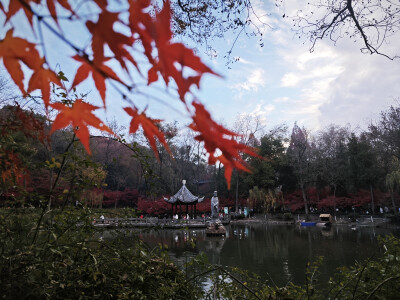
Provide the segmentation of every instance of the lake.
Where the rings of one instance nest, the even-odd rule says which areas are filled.
[[[393,230],[367,227],[354,229],[347,226],[333,226],[328,230],[317,227],[302,227],[295,225],[270,225],[257,223],[248,225],[234,224],[226,226],[227,232],[226,237],[207,237],[204,230],[156,230],[144,231],[140,233],[141,238],[150,245],[155,246],[161,243],[167,245],[172,259],[180,265],[202,251],[206,254],[210,263],[225,266],[236,266],[256,273],[264,279],[271,279],[280,287],[291,281],[297,284],[304,284],[305,274],[305,268],[308,261],[312,261],[319,256],[324,256],[323,264],[320,269],[320,279],[325,282],[339,266],[351,266],[357,261],[361,261],[368,258],[375,252],[378,256],[381,251],[377,242],[377,236],[391,233],[400,237],[400,229]]]

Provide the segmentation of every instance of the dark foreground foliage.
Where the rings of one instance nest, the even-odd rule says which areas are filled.
[[[31,210],[2,210],[0,218],[1,226],[0,287],[2,299],[186,299],[197,298],[198,290],[186,282],[184,274],[172,263],[164,253],[155,249],[149,250],[137,239],[132,239],[127,243],[123,232],[116,232],[114,237],[106,240],[101,239],[99,234],[91,224],[92,217],[89,210],[74,210],[46,213],[41,226],[36,228],[40,214]]]
[[[328,283],[320,282],[318,278],[318,268],[324,262],[321,257],[308,264],[303,285],[296,285],[289,283],[283,287],[276,287],[272,281],[263,282],[258,276],[239,269],[210,265],[201,256],[192,260],[183,268],[177,267],[169,258],[162,245],[158,248],[151,249],[142,243],[138,237],[125,230],[108,231],[104,234],[92,226],[93,214],[88,208],[45,211],[18,208],[0,210],[0,295],[2,299],[397,299],[400,292],[400,240],[392,236],[380,237],[381,251],[366,261],[357,263],[349,268],[345,267],[338,270]]]

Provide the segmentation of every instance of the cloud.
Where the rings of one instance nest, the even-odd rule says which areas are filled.
[[[329,101],[323,104],[320,109],[321,113],[325,120],[330,120],[336,123],[342,124],[348,122],[365,127],[366,123],[372,118],[376,118],[380,111],[386,109],[389,105],[394,103],[394,99],[400,97],[400,81],[399,62],[389,60],[380,56],[365,55],[352,52],[347,44],[337,50],[341,55],[341,61],[345,67],[345,71],[333,81],[329,87],[330,95]],[[400,42],[396,42],[398,50],[400,47]],[[327,122],[321,119],[322,124]]]
[[[275,106],[271,104],[258,104],[255,109],[250,113],[256,115],[261,115],[265,114],[268,115],[274,111],[275,110]]]
[[[261,68],[256,68],[248,72],[241,72],[241,74],[245,74],[247,73],[250,75],[246,76],[239,76],[241,77],[237,80],[242,82],[240,82],[234,83],[231,87],[238,90],[243,91],[241,90],[250,91],[258,91],[259,88],[265,86],[266,82],[264,74],[264,70]]]
[[[300,81],[301,81],[301,77],[296,74],[297,73],[289,72],[291,73],[287,73],[282,77],[281,82],[281,86],[286,87],[297,86]]]
[[[296,121],[312,130],[318,129],[332,123],[343,125],[349,123],[354,127],[360,126],[365,127],[367,120],[377,116],[380,111],[395,103],[395,99],[400,97],[400,59],[394,61],[375,55],[367,55],[360,53],[361,44],[350,39],[341,39],[335,44],[328,39],[317,42],[314,52],[309,51],[310,43],[294,36],[292,25],[287,18],[282,19],[282,12],[267,16],[268,18],[276,17],[277,29],[267,33],[261,53],[257,50],[257,42],[247,41],[241,44],[246,48],[239,50],[239,56],[247,60],[241,61],[228,73],[226,82],[218,96],[225,105],[220,109],[214,102],[213,107],[228,117],[238,111],[256,114],[271,125],[283,123],[292,124]],[[400,49],[400,39],[392,39],[388,46],[395,50]],[[295,7],[289,6],[286,15],[293,15]],[[295,0],[297,7],[301,7],[302,2]]]
[[[273,102],[278,103],[285,103],[289,101],[290,99],[290,98],[285,96],[283,97],[275,98],[273,101]]]
[[[360,53],[360,43],[345,39],[341,40],[335,45],[328,40],[319,41],[314,51],[310,54],[309,49],[310,44],[301,44],[297,39],[293,39],[289,26],[283,25],[279,30],[279,38],[276,31],[272,33],[270,39],[274,45],[283,70],[279,83],[280,83],[279,95],[274,100],[278,109],[284,113],[287,122],[302,121],[304,125],[317,129],[332,123],[343,125],[350,124],[365,127],[368,120],[377,116],[380,111],[385,109],[400,96],[400,74],[398,61],[391,61],[383,57],[375,55],[367,55]],[[400,49],[400,40],[392,39],[390,46],[396,49]]]

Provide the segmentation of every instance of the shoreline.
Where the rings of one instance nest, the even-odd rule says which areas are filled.
[[[375,222],[368,221],[358,222],[353,222],[349,220],[345,220],[343,219],[332,222],[331,226],[346,226],[354,228],[371,227],[377,228],[400,229],[400,224],[392,224],[388,219],[376,218]],[[249,219],[231,220],[231,224],[241,224],[245,225],[256,224],[279,225],[296,225],[300,226],[300,221],[296,220],[289,220],[287,221],[274,219],[250,218]]]

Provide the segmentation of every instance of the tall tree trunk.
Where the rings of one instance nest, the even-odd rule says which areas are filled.
[[[336,213],[336,192],[337,188],[336,184],[332,185],[334,186],[334,213]]]
[[[237,172],[236,170],[237,175],[236,182],[235,200],[235,212],[238,212],[238,193],[239,181],[239,177]]]
[[[308,205],[305,191],[304,184],[305,183],[301,183],[301,186],[303,198],[305,210],[306,215],[308,215],[309,211],[308,210]]]
[[[119,196],[119,182],[118,180],[117,187],[117,195],[115,203],[114,208],[117,208],[118,201],[119,199],[118,200]]]
[[[372,214],[374,214],[375,210],[374,199],[373,188],[371,183],[370,185],[370,190],[371,200],[371,204]]]
[[[51,209],[52,195],[53,179],[53,169],[50,169],[50,173],[49,188],[50,194],[48,204],[48,211],[52,210]]]
[[[197,161],[196,170],[197,184],[197,188],[196,190],[198,196],[199,194],[199,189],[200,183],[199,185],[200,179],[200,144],[198,144],[197,149],[198,150],[197,153]]]
[[[394,191],[395,190],[391,189],[391,195],[392,205],[394,213],[394,215],[397,215],[398,214],[395,203],[394,195]]]

